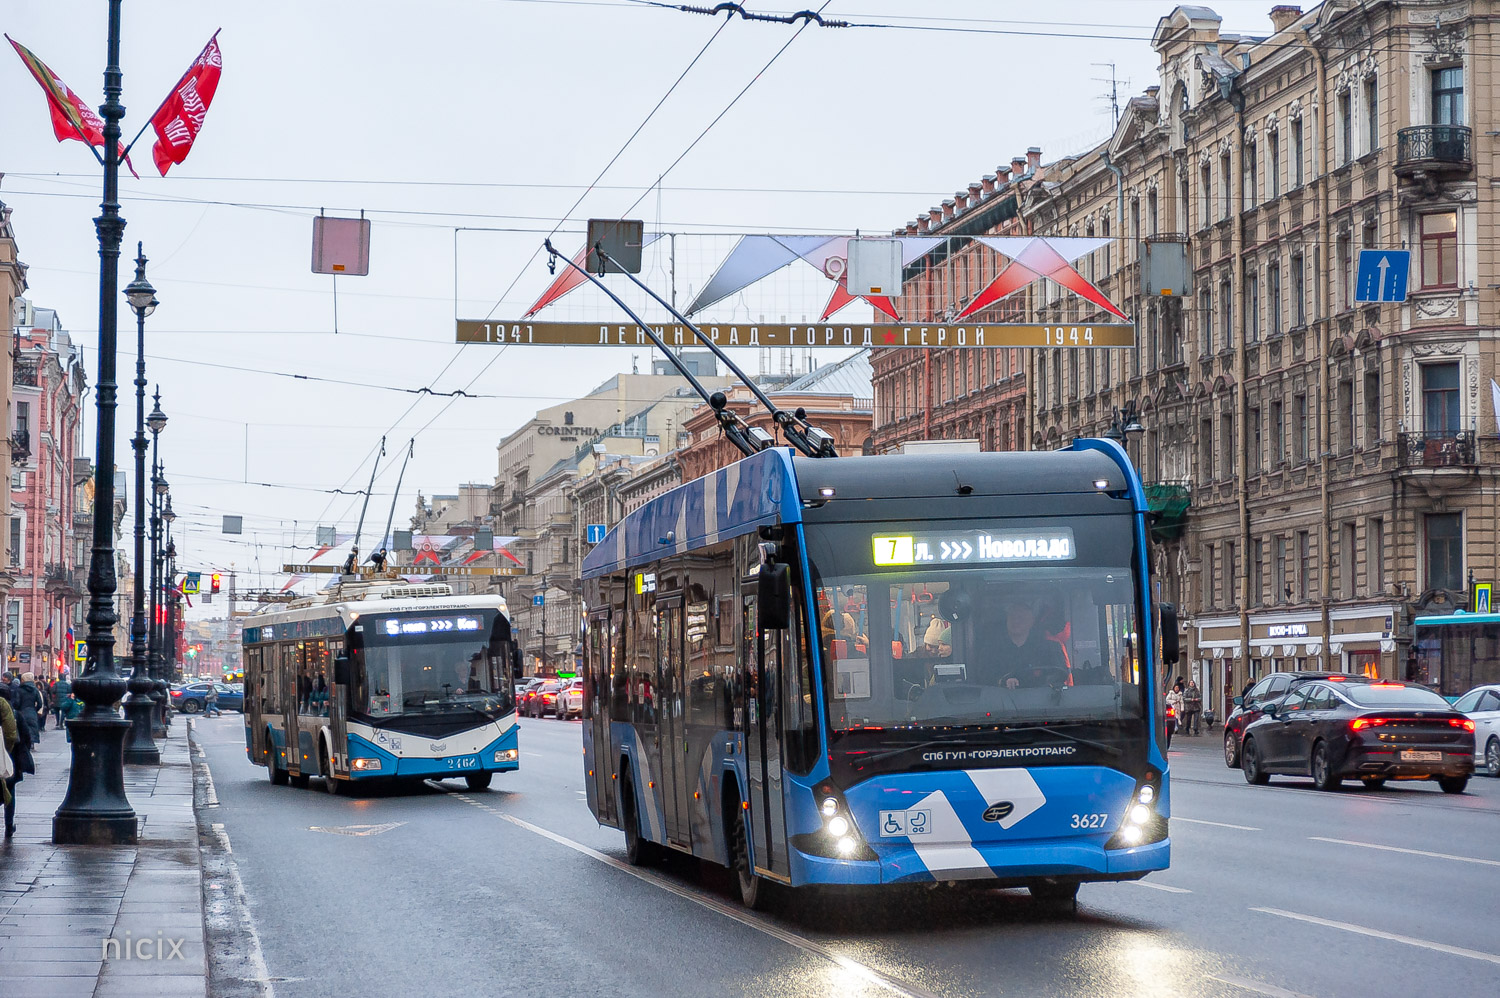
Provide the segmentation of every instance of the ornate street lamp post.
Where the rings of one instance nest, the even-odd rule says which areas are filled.
[[[132,667],[125,710],[132,724],[132,733],[125,750],[125,763],[159,766],[160,754],[151,736],[156,703],[153,697],[154,685],[148,671],[144,581],[142,577],[145,566],[146,440],[144,327],[146,317],[153,313],[158,304],[153,286],[147,281],[142,244],[138,243],[135,278],[123,291],[137,319],[136,403],[136,430],[133,440],[135,481],[134,510],[134,563],[133,608],[131,629]]]
[[[161,525],[160,502],[167,489],[166,481],[161,478],[158,457],[158,436],[167,423],[167,417],[160,407],[159,386],[154,396],[154,408],[146,418],[146,424],[152,435],[152,482],[150,536],[150,588],[148,638],[148,668],[153,681],[156,714],[153,724],[153,736],[167,737],[169,717],[168,706],[169,694],[161,654],[159,609],[161,605]]]
[[[117,587],[114,545],[114,493],[118,260],[125,222],[119,212],[118,189],[122,78],[119,62],[121,0],[109,0],[107,54],[104,82],[105,103],[101,106],[104,170],[101,212],[95,221],[101,259],[98,340],[97,421],[92,544],[88,581],[89,594],[87,659],[83,673],[73,685],[74,695],[84,703],[83,713],[69,724],[72,753],[68,790],[53,819],[53,844],[134,844],[137,840],[137,820],[124,790],[124,742],[131,725],[118,715],[113,705],[126,693],[126,682],[115,668],[113,627],[119,619],[113,603]]]

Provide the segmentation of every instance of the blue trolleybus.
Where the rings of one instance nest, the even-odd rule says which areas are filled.
[[[338,793],[352,782],[465,778],[471,790],[488,788],[494,773],[519,768],[514,688],[519,662],[506,605],[499,596],[453,596],[448,585],[413,585],[381,581],[344,584],[288,604],[268,607],[245,621],[243,636],[245,672],[244,710],[247,753],[254,763],[268,767],[271,783],[307,786],[312,776],[321,776],[329,793]]]
[[[1027,888],[1040,900],[1071,908],[1081,882],[1132,880],[1169,865],[1168,794],[1161,691],[1153,648],[1176,661],[1176,609],[1163,604],[1154,617],[1148,577],[1147,514],[1142,486],[1122,450],[1110,440],[1083,440],[1051,453],[932,454],[811,460],[772,448],[657,497],[626,517],[585,559],[586,635],[584,755],[589,805],[599,822],[623,829],[629,861],[647,863],[669,848],[731,867],[743,902],[757,908],[773,887],[974,880]]]
[[[1406,679],[1429,685],[1451,700],[1477,686],[1500,683],[1500,613],[1468,613],[1460,611],[1449,615],[1416,617],[1413,621],[1414,635],[1413,647],[1415,672],[1407,674]]]

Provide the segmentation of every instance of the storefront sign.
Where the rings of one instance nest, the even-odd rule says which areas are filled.
[[[1272,638],[1293,637],[1306,637],[1309,633],[1308,624],[1293,623],[1289,624],[1267,625],[1267,636]]]

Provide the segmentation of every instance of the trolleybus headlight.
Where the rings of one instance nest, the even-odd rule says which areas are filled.
[[[1150,804],[1154,799],[1155,795],[1155,791],[1154,787],[1148,784],[1141,787],[1138,796],[1139,801],[1143,804]]]
[[[1144,804],[1139,803],[1132,806],[1129,811],[1129,821],[1134,824],[1139,825],[1143,825],[1151,818],[1152,814],[1151,809]]]
[[[494,761],[498,763],[506,761],[514,761],[518,758],[518,753],[516,749],[507,749],[503,750],[496,750],[494,754]]]
[[[831,817],[837,813],[839,805],[835,798],[829,797],[823,800],[821,806],[821,813],[826,817]]]
[[[378,758],[353,758],[350,763],[350,768],[354,770],[365,771],[379,770],[382,769],[382,761]]]
[[[1144,837],[1144,830],[1138,825],[1127,825],[1120,833],[1121,839],[1128,845],[1137,845],[1141,843]]]
[[[840,815],[834,815],[827,823],[827,831],[836,838],[842,838],[846,836],[850,829],[850,825],[847,819]]]
[[[847,856],[852,855],[856,850],[858,843],[851,837],[845,836],[837,840],[837,849],[840,855]]]

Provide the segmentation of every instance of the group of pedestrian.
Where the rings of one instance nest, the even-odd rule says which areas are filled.
[[[1179,720],[1178,728],[1183,734],[1195,736],[1201,734],[1201,721],[1203,706],[1203,699],[1201,691],[1194,680],[1190,679],[1185,682],[1179,676],[1165,696],[1167,704],[1173,707]]]
[[[0,727],[3,731],[4,758],[0,760],[0,794],[4,807],[4,837],[9,838],[15,833],[15,788],[28,774],[35,775],[35,763],[32,748],[40,742],[49,714],[55,717],[55,727],[61,728],[82,712],[82,705],[72,694],[72,684],[65,670],[53,683],[38,682],[32,672],[13,674],[9,682],[0,679]]]

